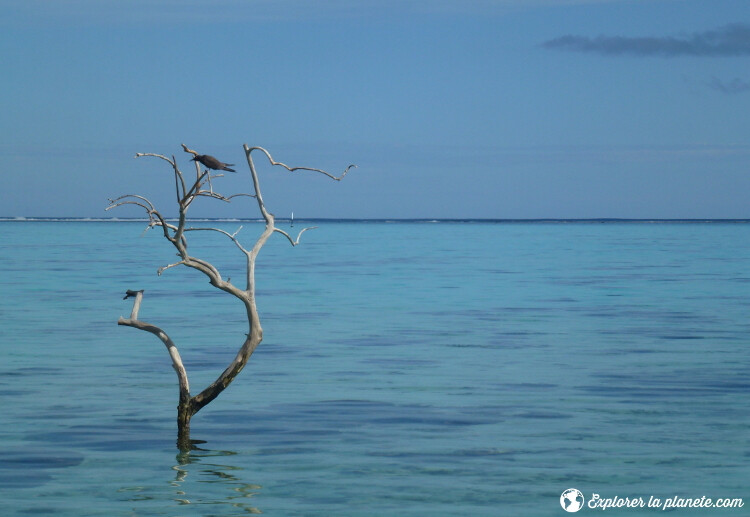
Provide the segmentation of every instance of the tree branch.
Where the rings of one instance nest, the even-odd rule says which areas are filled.
[[[181,184],[183,196],[186,190],[186,185],[182,174],[176,164],[176,159],[173,154],[172,159],[173,166],[174,170],[175,178],[176,198],[179,205],[181,197],[180,194],[180,186]]]
[[[256,196],[252,194],[244,193],[237,193],[239,194],[234,194],[229,196],[224,199],[229,200],[230,200],[235,197],[245,197],[256,198]]]
[[[136,153],[135,158],[148,156],[152,157],[156,157],[166,161],[172,165],[172,167],[176,167],[176,163],[165,156],[160,154],[150,153]]]
[[[196,181],[191,188],[184,196],[182,200],[182,202],[184,202],[192,195],[194,191],[199,190],[202,182],[203,178],[209,174],[208,171],[204,171],[197,179]]]
[[[114,199],[110,199],[110,205],[104,210],[106,211],[127,204],[132,204],[143,208],[146,210],[149,220],[149,226],[162,226],[165,238],[174,243],[174,238],[168,234],[170,229],[176,232],[177,228],[174,226],[167,223],[159,212],[154,207],[152,203],[146,198],[142,196],[133,194],[127,194]],[[135,198],[143,202],[127,201],[120,201],[128,198]]]
[[[155,211],[154,205],[146,198],[142,196],[134,194],[126,194],[113,199],[109,199],[110,205],[104,210],[109,210],[116,207],[115,203],[123,199],[129,198],[133,198],[138,199],[142,201],[148,205],[147,210],[151,211]]]
[[[243,253],[248,254],[249,252],[244,248],[236,237],[237,233],[242,229],[242,225],[232,234],[230,234],[224,230],[216,228],[211,228],[207,227],[203,228],[197,228],[193,227],[185,229],[185,232],[192,231],[213,231],[218,232],[230,238],[235,244]]]
[[[283,235],[287,238],[292,246],[298,245],[301,236],[305,231],[315,229],[319,227],[316,226],[312,227],[307,227],[302,229],[294,241],[289,234],[283,230],[274,227],[274,231]]]
[[[138,320],[138,314],[143,296],[143,291],[136,292],[133,308],[129,319],[120,317],[118,321],[118,325],[129,326],[141,330],[149,332],[157,336],[165,345],[172,361],[172,365],[178,376],[180,395],[180,404],[188,404],[190,400],[190,389],[187,374],[177,348],[167,334],[160,328],[142,321]]]
[[[185,261],[179,261],[179,262],[171,264],[158,268],[157,273],[158,276],[161,276],[165,270],[181,265],[185,265]]]
[[[195,156],[197,156],[201,153],[199,153],[197,151],[190,149],[183,143],[181,145],[184,151],[191,154]]]
[[[335,176],[327,171],[315,168],[303,167],[291,167],[281,162],[276,162],[268,151],[262,147],[258,146],[248,148],[246,144],[246,153],[250,153],[254,150],[258,150],[264,153],[273,167],[274,166],[280,166],[291,172],[298,171],[308,171],[317,172],[325,175],[334,180],[339,181],[348,173],[351,168],[357,168],[357,165],[353,164],[349,165],[340,176]]]

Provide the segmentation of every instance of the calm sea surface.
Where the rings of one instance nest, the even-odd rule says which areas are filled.
[[[266,338],[241,374],[222,395],[193,418],[192,437],[207,442],[186,456],[175,449],[177,381],[165,348],[153,335],[116,325],[117,318],[130,312],[132,301],[122,299],[125,289],[146,289],[140,318],[165,328],[180,349],[195,394],[213,380],[233,358],[247,330],[240,303],[211,287],[198,272],[174,267],[158,278],[156,268],[175,261],[174,252],[155,230],[142,235],[143,222],[3,222],[0,233],[0,515],[111,516],[223,516],[261,513],[277,516],[434,516],[565,515],[558,502],[564,489],[577,488],[587,497],[744,497],[744,509],[678,510],[670,515],[749,515],[750,499],[750,223],[522,223],[322,223],[294,249],[277,235],[263,250],[258,263],[258,302]],[[191,249],[241,284],[243,257],[221,234],[191,234]],[[657,515],[661,509],[607,510],[606,515]],[[250,244],[262,227],[246,222],[241,233]],[[239,223],[220,223],[233,232]]]

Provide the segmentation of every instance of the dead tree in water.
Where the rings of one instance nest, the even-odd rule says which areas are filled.
[[[280,233],[294,246],[298,245],[302,233],[315,227],[303,228],[294,240],[287,232],[275,227],[275,217],[267,210],[261,194],[258,175],[252,157],[254,151],[263,153],[272,165],[277,165],[289,171],[308,171],[320,173],[339,182],[354,165],[350,165],[339,177],[322,170],[305,167],[290,167],[282,163],[274,161],[270,153],[262,147],[248,147],[245,143],[244,150],[252,179],[253,193],[243,193],[225,196],[215,191],[212,180],[222,176],[207,169],[203,170],[196,161],[196,177],[192,184],[188,183],[175,158],[151,153],[138,153],[135,157],[150,156],[159,158],[169,163],[173,170],[179,215],[176,224],[169,223],[147,198],[132,193],[111,200],[107,210],[126,205],[135,205],[145,210],[149,220],[149,228],[160,227],[164,237],[176,248],[180,261],[157,269],[160,276],[167,269],[178,266],[186,266],[197,270],[207,276],[211,285],[237,298],[245,307],[249,328],[246,337],[235,358],[216,380],[196,395],[191,396],[187,374],[176,346],[162,329],[139,319],[138,315],[143,298],[143,291],[128,291],[126,298],[134,296],[134,305],[129,318],[120,317],[117,324],[133,327],[154,334],[166,345],[179,380],[178,431],[177,447],[183,450],[190,450],[190,420],[197,412],[217,397],[233,380],[245,366],[249,358],[262,340],[263,334],[255,299],[255,264],[259,251],[273,233]],[[187,212],[192,203],[202,197],[228,202],[239,196],[255,198],[266,227],[250,250],[246,249],[237,238],[238,230],[233,233],[217,228],[193,227],[187,225]],[[216,267],[207,261],[188,254],[187,233],[197,231],[211,231],[226,235],[246,257],[246,287],[243,289],[224,279]],[[182,144],[184,151],[196,157],[200,154]]]

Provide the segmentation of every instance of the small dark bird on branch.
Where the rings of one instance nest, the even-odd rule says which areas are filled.
[[[190,161],[196,161],[201,163],[209,169],[237,172],[228,166],[235,165],[221,162],[216,158],[212,156],[208,155],[197,155]]]
[[[136,291],[128,289],[124,298],[122,299],[126,299],[130,297],[134,297],[139,293],[143,293],[143,290]]]

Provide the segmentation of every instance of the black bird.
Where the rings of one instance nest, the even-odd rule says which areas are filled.
[[[122,299],[126,299],[130,297],[134,297],[139,293],[143,293],[143,290],[136,291],[128,289],[124,298]]]
[[[197,155],[190,161],[196,161],[201,163],[209,169],[236,172],[235,170],[230,168],[229,166],[234,165],[221,162],[216,158],[212,156],[208,155]]]

